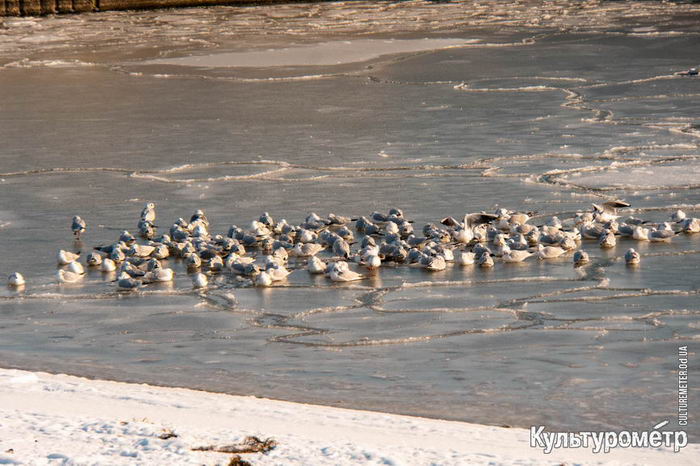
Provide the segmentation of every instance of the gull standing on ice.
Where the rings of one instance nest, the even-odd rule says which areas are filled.
[[[155,203],[151,202],[146,204],[141,213],[141,219],[152,224],[155,221],[156,217],[155,207]]]
[[[86,222],[79,216],[73,216],[71,228],[75,237],[79,240],[81,235],[86,229]]]

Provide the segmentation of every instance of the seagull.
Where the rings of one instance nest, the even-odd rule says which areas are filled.
[[[116,270],[116,266],[115,262],[111,259],[110,258],[106,258],[102,261],[100,270],[103,272],[113,272]]]
[[[155,207],[155,203],[150,202],[146,204],[141,213],[141,219],[147,222],[152,223],[155,221],[156,217]]]
[[[79,240],[81,235],[86,229],[86,222],[79,216],[73,216],[71,228],[75,237]]]
[[[261,272],[256,276],[255,281],[256,286],[260,286],[264,287],[271,286],[273,282],[272,278],[267,272],[263,271],[264,272]]]
[[[326,264],[322,260],[315,256],[312,256],[308,262],[307,268],[310,274],[318,274],[325,273],[327,268]]]
[[[103,261],[103,256],[98,253],[94,252],[90,252],[87,256],[86,258],[86,262],[88,266],[99,266]]]
[[[446,267],[446,261],[444,257],[440,255],[435,256],[426,256],[422,262],[424,269],[431,271],[443,271]]]
[[[292,251],[293,254],[300,257],[309,257],[314,256],[318,253],[325,248],[321,245],[316,243],[298,243]]]
[[[455,256],[455,262],[459,265],[470,265],[474,264],[475,260],[475,255],[473,252],[459,251]]]
[[[605,230],[601,235],[598,242],[601,248],[607,249],[615,247],[616,243],[616,239],[614,234],[609,230]]]
[[[349,270],[348,264],[343,261],[335,262],[335,266],[330,270],[329,276],[332,281],[341,282],[345,282],[359,280],[365,277],[364,276],[356,272]]]
[[[137,227],[141,236],[146,239],[151,239],[155,236],[155,232],[154,225],[146,220],[139,220]]]
[[[587,252],[579,250],[575,252],[573,257],[574,265],[576,266],[580,266],[589,262],[590,262],[589,256]]]
[[[79,259],[80,254],[73,253],[69,251],[64,250],[60,249],[57,256],[57,261],[59,265],[66,265]]]
[[[503,262],[510,263],[518,263],[524,261],[534,254],[525,250],[511,250],[502,256]]]
[[[119,240],[119,241],[124,243],[128,246],[132,246],[136,241],[136,239],[129,231],[125,230],[123,230],[120,235]]]
[[[124,273],[128,274],[131,278],[139,278],[145,276],[146,272],[128,262],[124,262],[120,269],[120,276]]]
[[[126,254],[120,249],[114,249],[110,255],[110,257],[113,261],[117,262],[121,262],[125,261],[126,258]]]
[[[12,287],[21,287],[25,285],[25,280],[22,274],[18,272],[15,272],[8,276],[8,285]]]
[[[142,280],[147,283],[154,282],[169,282],[173,281],[175,273],[171,268],[157,268],[145,274]]]
[[[118,290],[123,291],[134,291],[138,289],[142,285],[142,281],[133,278],[129,275],[127,273],[123,272],[119,277],[117,281],[117,286]]]
[[[74,283],[79,281],[83,276],[70,271],[62,270],[63,269],[57,271],[57,278],[60,283]]]
[[[217,256],[212,257],[209,263],[209,267],[212,272],[220,272],[224,269],[224,265],[223,261],[221,257],[217,255]]]
[[[630,207],[630,204],[624,201],[620,200],[615,200],[611,201],[607,201],[601,205],[596,204],[592,204],[593,208],[593,213],[597,220],[601,222],[606,222],[618,218],[617,213],[617,209],[621,208]]]
[[[370,270],[379,268],[381,265],[381,260],[379,256],[375,254],[369,254],[363,258],[364,265]]]
[[[686,233],[696,233],[700,232],[700,220],[696,218],[686,218],[682,223],[682,231]]]
[[[189,253],[185,258],[185,263],[188,269],[189,268],[199,268],[201,265],[201,258],[195,253]]]
[[[269,267],[263,272],[260,274],[264,273],[270,277],[272,281],[280,281],[285,279],[291,272],[283,266],[279,265],[277,266],[273,265]]]
[[[334,254],[343,258],[347,260],[350,256],[350,246],[346,241],[339,237],[333,244],[332,250]]]
[[[635,265],[640,263],[640,258],[641,260],[640,254],[632,248],[631,248],[626,252],[625,256],[625,260],[628,265]]]
[[[194,289],[195,288],[203,288],[207,287],[208,284],[208,280],[206,276],[202,273],[198,273],[194,275],[193,274],[192,280]]]
[[[673,230],[669,229],[653,229],[649,234],[649,240],[653,242],[667,242],[671,240],[676,234]]]
[[[164,259],[170,256],[170,252],[169,247],[164,244],[160,243],[158,244],[154,244],[154,249],[152,253],[152,257],[153,257],[160,260],[160,259]]]
[[[633,239],[640,241],[648,241],[650,240],[649,236],[650,230],[646,228],[640,227],[642,226],[635,226],[633,229],[633,233],[632,235]]]
[[[127,253],[131,256],[134,256],[143,258],[148,257],[156,250],[154,246],[145,245],[133,244]]]
[[[546,246],[538,245],[537,254],[540,260],[551,259],[556,258],[564,254],[566,250],[562,248],[554,246]]]
[[[66,270],[67,270],[76,274],[81,275],[85,274],[85,271],[82,265],[78,262],[72,262],[67,266]]]
[[[671,222],[678,223],[679,223],[686,219],[686,213],[681,210],[677,210],[671,214],[670,218]]]
[[[484,252],[479,256],[477,260],[477,264],[481,267],[485,268],[489,268],[494,266],[494,262],[490,254],[486,252]]]

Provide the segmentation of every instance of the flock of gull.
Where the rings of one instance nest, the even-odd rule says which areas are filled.
[[[553,216],[540,226],[531,221],[532,213],[514,212],[502,208],[492,213],[483,212],[467,214],[460,220],[450,217],[425,225],[417,232],[412,221],[398,208],[354,218],[331,214],[324,218],[312,212],[300,225],[293,225],[282,219],[276,222],[267,211],[245,229],[232,224],[226,235],[210,233],[208,220],[203,210],[197,210],[188,221],[178,218],[166,233],[157,234],[155,203],[146,203],[137,225],[139,239],[128,231],[123,231],[113,244],[98,246],[85,257],[83,266],[80,253],[60,250],[57,256],[59,283],[78,283],[85,274],[85,266],[96,268],[106,273],[115,273],[117,290],[133,291],[152,283],[174,281],[175,271],[163,265],[163,259],[180,258],[191,274],[194,288],[206,288],[211,275],[225,273],[237,275],[239,280],[258,286],[269,286],[288,277],[290,256],[296,266],[304,267],[312,274],[324,274],[333,282],[346,282],[364,279],[367,275],[351,270],[348,261],[372,271],[388,264],[419,267],[429,271],[443,271],[449,262],[464,266],[493,267],[495,262],[516,263],[535,257],[540,260],[554,259],[567,254],[572,254],[574,266],[582,266],[590,261],[588,254],[579,248],[583,240],[596,240],[601,248],[614,248],[618,237],[629,237],[638,241],[669,242],[678,234],[700,232],[700,219],[688,217],[681,209],[673,212],[667,222],[653,223],[632,217],[621,218],[617,211],[630,205],[623,201],[609,201],[563,220]],[[86,222],[76,215],[70,226],[77,240],[87,230]],[[642,256],[631,247],[624,256],[627,265],[638,265]],[[7,281],[10,287],[23,287],[26,279],[19,273],[12,273]]]

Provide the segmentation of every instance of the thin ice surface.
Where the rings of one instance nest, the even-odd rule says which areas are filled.
[[[132,229],[143,202],[155,200],[166,223],[204,207],[219,232],[233,223],[246,224],[265,210],[296,223],[311,211],[357,215],[398,205],[421,223],[499,206],[540,212],[536,223],[555,213],[564,217],[587,203],[621,196],[632,203],[635,215],[660,221],[678,206],[698,217],[699,189],[682,166],[697,171],[696,79],[674,74],[697,64],[697,5],[649,3],[562,3],[521,3],[351,3],[207,9],[5,19],[0,44],[1,151],[0,272],[22,271],[30,281],[24,296],[2,288],[0,353],[7,365],[438,417],[523,426],[545,421],[553,428],[647,428],[674,412],[672,377],[677,346],[697,340],[697,237],[686,237],[639,252],[680,254],[645,256],[643,267],[631,272],[619,259],[630,242],[605,253],[589,242],[583,246],[595,257],[583,276],[575,272],[568,259],[485,271],[453,267],[429,276],[419,270],[386,270],[359,286],[332,286],[299,270],[287,279],[291,286],[272,289],[221,289],[201,295],[192,290],[182,267],[173,287],[126,298],[116,296],[109,278],[92,273],[83,285],[58,287],[54,282],[56,249],[74,247],[67,223],[77,212],[90,223],[83,246],[111,242],[121,229]],[[153,65],[154,60],[336,43],[360,37],[367,40],[459,39],[469,46],[378,57],[368,62],[349,59],[342,64],[240,69]]]

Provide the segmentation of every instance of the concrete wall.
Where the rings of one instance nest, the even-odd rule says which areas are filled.
[[[43,15],[61,13],[74,13],[113,10],[143,9],[177,7],[219,5],[231,5],[277,3],[292,3],[296,1],[312,1],[310,0],[207,0],[0,0],[0,16]]]

